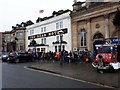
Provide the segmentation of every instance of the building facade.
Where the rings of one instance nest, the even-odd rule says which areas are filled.
[[[24,51],[25,49],[25,30],[23,29],[15,29],[17,30],[13,30],[8,32],[8,31],[3,33],[3,51],[4,51],[8,52],[12,50],[19,51]]]
[[[72,33],[72,50],[76,49],[83,50],[85,48],[86,48],[91,51],[93,51],[95,49],[95,45],[98,44],[103,44],[105,39],[108,38],[120,38],[119,31],[116,30],[114,25],[113,24],[113,19],[115,15],[118,8],[120,9],[120,2],[89,2],[85,3],[81,2],[75,2],[73,5],[73,11],[71,15],[71,23],[72,29],[71,27]]]
[[[12,30],[10,31],[3,32],[3,37],[2,35],[3,41],[3,46],[2,44],[3,50],[3,51],[10,52],[11,50],[18,51],[25,51],[25,34],[26,26],[32,25],[33,23],[33,22],[29,20],[30,21],[24,22],[26,23],[22,22],[21,24],[16,24],[16,26],[12,26]]]
[[[3,51],[10,51],[11,45],[8,44],[11,42],[11,32],[7,31],[5,32],[3,32],[2,39],[3,37],[2,45]]]
[[[32,49],[34,48],[38,48],[36,49],[42,52],[44,51],[45,52],[53,51],[54,52],[58,52],[62,50],[63,49],[68,50],[66,51],[70,51],[71,49],[71,20],[70,15],[71,11],[69,10],[61,10],[57,12],[55,11],[54,10],[52,16],[48,17],[40,18],[38,18],[36,22],[37,22],[37,23],[27,27],[26,32],[26,50]],[[35,41],[36,43],[36,45],[33,45],[32,42]]]

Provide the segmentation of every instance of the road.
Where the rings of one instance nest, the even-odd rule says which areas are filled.
[[[2,63],[2,88],[104,88],[104,87],[96,85],[90,83],[77,81],[62,77],[59,77],[51,74],[47,74],[42,72],[35,71],[24,68],[26,66],[31,65],[36,63],[33,62],[31,63],[14,63],[12,64]]]

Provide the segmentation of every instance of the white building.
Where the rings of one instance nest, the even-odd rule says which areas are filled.
[[[72,50],[71,49],[71,23],[70,12],[72,11],[68,10],[64,10],[66,11],[61,10],[57,12],[54,11],[52,15],[53,16],[48,17],[40,18],[39,17],[37,23],[27,27],[26,32],[26,50],[30,49],[37,48],[37,50],[48,52],[51,51],[55,52],[54,51],[58,52],[62,50],[63,48],[68,51]],[[37,44],[36,43],[36,48],[29,43],[33,41],[34,40],[35,40]],[[60,40],[60,31],[62,31],[63,32]]]

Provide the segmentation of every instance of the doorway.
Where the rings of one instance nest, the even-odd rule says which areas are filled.
[[[98,30],[98,33],[97,31],[93,37],[94,42],[93,43],[93,51],[96,55],[97,54],[97,50],[95,46],[95,45],[99,45],[104,44],[104,38],[103,34],[101,34]]]

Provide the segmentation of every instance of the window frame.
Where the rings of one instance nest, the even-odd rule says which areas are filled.
[[[81,47],[86,47],[87,45],[87,34],[85,30],[81,30],[80,37],[80,43]]]
[[[60,29],[63,28],[63,21],[60,21]]]
[[[57,22],[56,25],[56,29],[59,29],[59,22]]]
[[[31,29],[30,31],[30,35],[34,34],[34,29]]]

